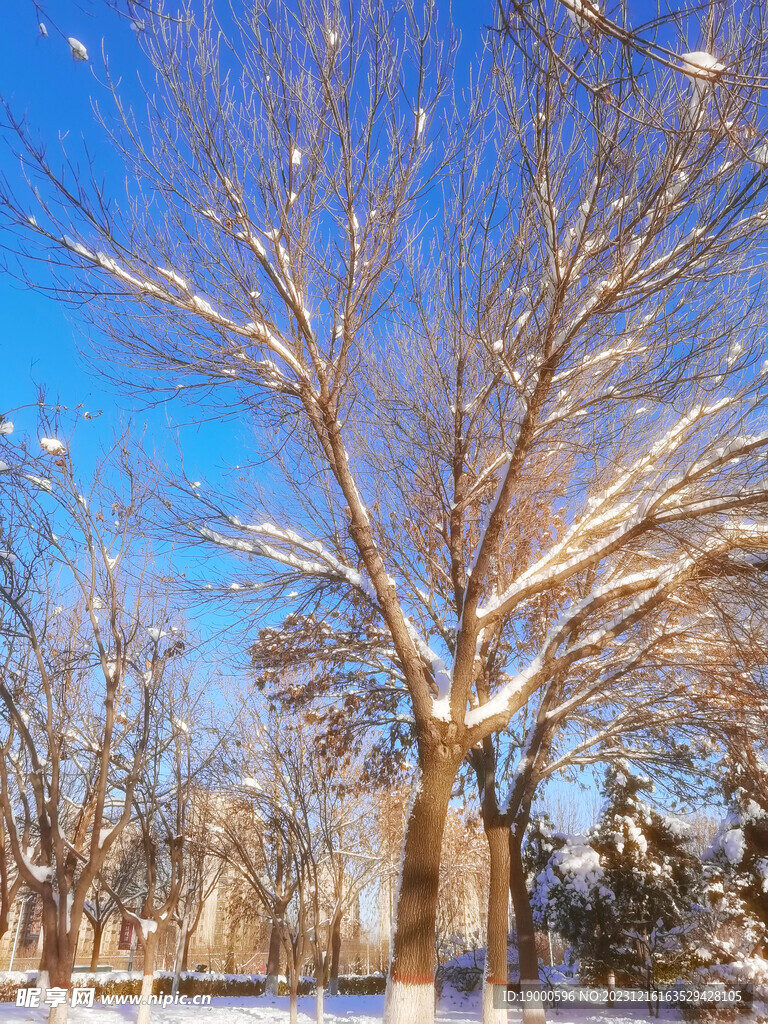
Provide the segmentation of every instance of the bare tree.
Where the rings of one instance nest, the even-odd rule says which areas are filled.
[[[130,161],[130,212],[118,217],[95,173],[86,179],[72,160],[60,172],[12,111],[30,191],[17,179],[2,186],[2,212],[23,258],[36,242],[60,268],[62,290],[105,299],[113,372],[148,386],[157,398],[176,396],[251,416],[273,461],[268,489],[214,493],[180,480],[174,510],[184,535],[247,559],[231,597],[275,610],[284,601],[305,614],[334,607],[365,622],[369,643],[349,643],[349,656],[380,665],[407,700],[420,760],[405,840],[385,1016],[387,1024],[433,1020],[434,933],[441,839],[454,778],[467,752],[507,723],[537,692],[577,664],[599,671],[633,635],[658,628],[658,610],[679,601],[696,610],[700,637],[723,627],[723,595],[733,579],[758,574],[767,534],[758,520],[766,503],[761,281],[768,216],[762,150],[762,106],[754,72],[765,62],[763,21],[748,3],[720,22],[680,15],[686,50],[680,64],[639,80],[622,47],[585,49],[590,74],[563,73],[563,61],[581,41],[572,33],[549,34],[544,46],[523,23],[517,48],[500,36],[480,55],[468,90],[450,97],[455,38],[432,4],[373,0],[352,11],[304,0],[289,11],[258,3],[225,34],[209,2],[179,25],[158,19],[143,36],[156,80],[142,124],[121,103],[115,137]],[[733,90],[719,85],[727,54],[750,62],[748,79]],[[333,625],[327,619],[317,658],[331,656]],[[543,609],[547,625],[534,646],[527,640]]]
[[[21,882],[41,900],[43,936],[41,982],[68,990],[79,928],[92,885],[118,844],[130,819],[132,798],[143,769],[156,686],[165,661],[150,647],[142,620],[150,586],[131,550],[131,525],[142,494],[122,453],[99,464],[86,487],[78,478],[68,448],[71,442],[60,439],[61,422],[42,411],[38,421],[42,455],[35,458],[23,443],[12,444],[6,419],[0,481],[3,504],[3,551],[0,585],[0,625],[5,651],[0,679],[0,714],[5,726],[4,756],[0,762],[0,808],[11,853]],[[51,1009],[51,1019],[66,1020],[67,1002]]]
[[[122,835],[117,845],[112,851],[92,884],[88,897],[84,903],[83,912],[91,927],[93,934],[90,964],[90,971],[95,972],[98,967],[104,929],[121,904],[132,905],[142,898],[143,875],[142,868],[142,852],[129,828]],[[108,881],[102,882],[102,876]]]
[[[143,950],[141,998],[136,1024],[149,1024],[157,953],[162,938],[177,912],[186,881],[189,886],[198,882],[190,872],[199,866],[198,848],[188,832],[195,798],[195,778],[204,768],[209,755],[202,725],[196,712],[201,697],[193,691],[191,670],[179,661],[164,675],[156,712],[151,721],[142,774],[133,790],[132,813],[138,842],[142,850],[143,896],[138,911],[119,900],[122,914],[137,927]],[[165,660],[182,658],[185,647],[180,628],[167,622],[168,628],[152,627]]]
[[[188,967],[189,945],[200,921],[205,904],[219,885],[225,862],[218,858],[211,858],[208,831],[213,821],[210,791],[198,785],[193,792],[188,816],[185,824],[187,852],[184,884],[173,917],[178,930],[174,966],[172,994],[178,994],[181,975]]]

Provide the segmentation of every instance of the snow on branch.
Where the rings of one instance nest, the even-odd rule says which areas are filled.
[[[229,525],[252,534],[261,535],[284,544],[285,549],[258,539],[245,540],[223,534],[209,527],[192,527],[202,537],[220,547],[266,558],[292,569],[303,575],[324,577],[345,582],[362,593],[374,604],[378,604],[377,597],[371,584],[358,570],[346,565],[319,542],[305,539],[292,530],[281,529],[271,524],[249,525],[241,523],[237,517],[228,517]],[[304,557],[296,552],[310,553],[314,558]]]
[[[147,278],[140,278],[123,267],[113,258],[101,252],[95,252],[64,234],[61,239],[53,239],[75,254],[113,275],[137,295],[148,295],[157,300],[202,317],[215,326],[240,336],[254,340],[264,345],[287,364],[298,377],[306,377],[303,366],[290,350],[287,344],[273,333],[264,321],[239,324],[218,311],[205,299],[192,293],[189,285],[175,270],[162,268],[157,271],[166,281],[175,284],[181,294],[176,294],[167,287]]]
[[[546,586],[556,585],[576,573],[597,564],[628,541],[631,535],[651,529],[659,519],[659,506],[685,486],[747,453],[768,446],[768,435],[740,438],[725,446],[708,463],[696,462],[687,475],[665,477],[658,489],[644,488],[633,494],[630,489],[646,476],[658,471],[663,462],[684,443],[690,432],[703,418],[715,415],[734,401],[729,395],[709,406],[694,408],[680,420],[608,488],[588,501],[587,510],[570,528],[558,543],[518,577],[506,590],[477,610],[478,619],[496,618]],[[692,518],[733,507],[734,499],[730,497],[684,506],[678,502],[676,508],[664,513],[665,520]],[[748,496],[738,502],[747,505]]]

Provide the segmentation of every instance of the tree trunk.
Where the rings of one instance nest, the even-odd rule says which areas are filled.
[[[339,910],[334,916],[331,926],[331,950],[328,989],[328,994],[334,996],[338,994],[340,955],[342,941],[341,932],[342,914]]]
[[[518,818],[509,831],[509,848],[510,870],[509,881],[516,924],[521,988],[525,985],[529,989],[539,989],[540,985],[533,915],[522,862],[522,843],[525,826]],[[529,1005],[523,1003],[523,1024],[545,1024],[545,1013],[542,1004]]]
[[[90,964],[90,972],[93,973],[97,970],[99,961],[103,930],[104,925],[102,921],[94,922],[92,920],[91,924],[93,932],[93,943]]]
[[[69,934],[60,932],[58,928],[58,906],[48,905],[44,902],[42,925],[43,933],[43,945],[40,970],[38,974],[37,987],[41,989],[40,995],[41,1005],[44,1001],[47,992],[51,987],[66,990],[67,996],[63,1003],[50,1009],[48,1020],[53,1024],[65,1024],[68,1018],[69,995],[72,983],[73,949]]]
[[[196,913],[193,921],[191,921],[185,935],[181,963],[181,971],[184,972],[188,971],[188,964],[191,941],[199,925],[204,907],[204,899],[201,894],[198,904]]]
[[[298,1024],[298,969],[294,966],[290,967],[289,988],[289,1024]]]
[[[442,839],[449,800],[458,765],[445,746],[422,756],[421,776],[416,781],[405,834],[400,878],[396,904],[392,953],[385,998],[384,1024],[433,1024],[435,1011],[434,971],[435,967],[435,927]],[[441,750],[447,755],[441,758],[437,752]]]
[[[181,965],[181,971],[186,973],[189,969],[189,957],[191,942],[194,932],[190,929],[185,936]]]
[[[269,948],[266,973],[265,993],[269,995],[277,995],[280,969],[281,936],[282,926],[277,918],[273,918],[271,925]]]
[[[54,1007],[50,1007],[48,1018],[48,1024],[67,1024],[68,1018],[68,998],[67,1000]]]
[[[506,823],[498,819],[483,825],[489,846],[490,860],[487,922],[487,945],[484,978],[482,1012],[482,1024],[506,1024],[508,1017],[506,1006],[495,1008],[493,999],[494,987],[506,988],[508,977],[507,958],[508,916],[510,891],[509,878],[510,855],[509,850],[509,829]]]
[[[143,942],[144,955],[143,964],[143,972],[141,988],[141,999],[135,1024],[149,1024],[151,1013],[151,1004],[149,999],[153,991],[154,967],[159,938],[157,929],[144,937]]]
[[[174,963],[174,973],[171,994],[175,996],[178,994],[185,948],[189,927],[189,915],[185,910],[180,927],[176,945]]]

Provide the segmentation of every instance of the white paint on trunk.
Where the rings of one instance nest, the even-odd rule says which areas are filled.
[[[524,1024],[546,1024],[546,1018],[545,1011],[542,1006],[526,1005],[523,1009],[522,1020]]]
[[[48,1024],[67,1024],[68,1018],[68,1000],[56,1006],[50,1008],[48,1019]]]
[[[495,1008],[493,1002],[493,997],[494,985],[484,980],[482,1004],[482,1024],[507,1024],[508,1020],[507,1007]]]
[[[324,989],[322,985],[318,984],[316,987],[316,1024],[324,1024]]]
[[[136,1020],[136,1024],[149,1024],[151,1016],[151,1006],[149,999],[152,994],[153,984],[153,974],[146,974],[142,976],[141,995],[141,999]]]
[[[267,974],[265,982],[265,992],[267,995],[276,996],[278,993],[278,974]]]
[[[40,1000],[41,1004],[44,1004],[47,991],[50,986],[50,978],[48,970],[42,970],[38,972],[37,983],[36,987],[40,988]]]
[[[385,999],[384,1024],[434,1024],[435,1014],[435,991],[434,984],[416,984],[394,981],[388,978]]]

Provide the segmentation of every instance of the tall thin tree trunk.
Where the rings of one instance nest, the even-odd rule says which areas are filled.
[[[340,959],[340,954],[342,942],[341,933],[342,915],[341,910],[337,910],[333,918],[331,925],[331,941],[329,978],[328,987],[328,994],[334,996],[338,994]]]
[[[298,1024],[298,985],[299,981],[298,968],[294,961],[289,967],[289,1024]]]
[[[102,921],[92,921],[91,924],[93,932],[93,942],[90,963],[90,973],[96,972],[99,961],[103,930],[104,925]]]
[[[181,971],[185,973],[189,969],[188,965],[191,941],[199,925],[204,907],[205,901],[201,894],[198,904],[194,919],[190,924],[186,931],[183,948],[181,964]]]
[[[181,971],[186,973],[189,969],[189,957],[191,942],[193,936],[193,932],[190,928],[184,938],[184,944],[181,965]]]
[[[280,961],[282,926],[276,915],[272,920],[271,925],[270,938],[266,972],[265,993],[269,995],[277,995],[280,969]]]
[[[435,927],[442,839],[450,796],[458,765],[443,746],[444,758],[431,749],[422,759],[421,775],[417,781],[405,834],[400,879],[396,905],[392,954],[385,998],[384,1024],[433,1024],[435,1009],[434,971],[435,967]]]
[[[317,971],[316,986],[316,1024],[324,1024],[324,995],[325,991],[324,984],[324,965]]]
[[[522,844],[525,826],[518,817],[509,832],[509,854],[510,868],[509,881],[515,917],[521,986],[538,989],[540,985],[533,915],[522,862]],[[545,1024],[546,1019],[543,1007],[539,1004],[523,1005],[523,1024]]]
[[[181,976],[183,960],[189,926],[189,913],[185,910],[180,927],[176,945],[174,963],[174,973],[171,994],[175,996],[178,994]]]
[[[501,986],[506,987],[508,978],[507,959],[507,946],[510,890],[509,879],[510,856],[509,851],[509,828],[504,820],[497,816],[491,821],[484,824],[490,857],[487,926],[487,943],[483,990],[482,1017],[483,1024],[506,1024],[508,1016],[506,1007],[494,1008],[493,996],[495,987]]]

